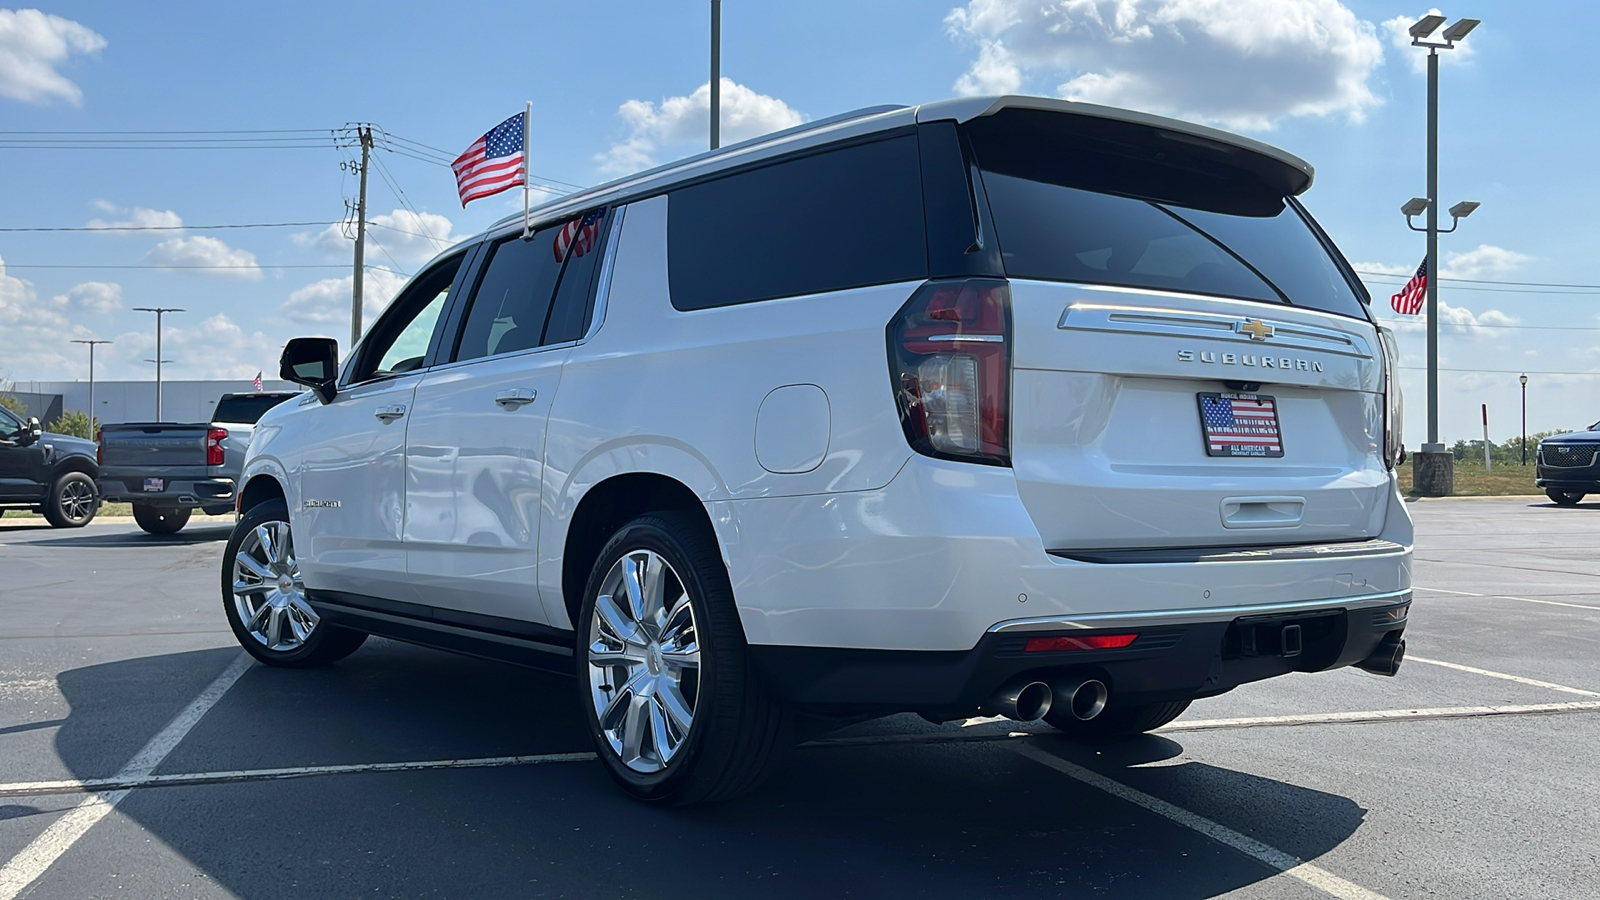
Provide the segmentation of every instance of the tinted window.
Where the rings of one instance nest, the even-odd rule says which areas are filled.
[[[2,407],[0,407],[0,437],[10,438],[15,436],[20,430],[22,426],[22,422]]]
[[[413,370],[422,365],[452,284],[465,254],[459,254],[442,261],[414,278],[393,301],[364,341],[359,362],[351,380],[357,382]]]
[[[1303,173],[1285,163],[1207,140],[1144,127],[1058,114],[1001,115],[973,123],[969,130],[1007,276],[1109,284],[1200,293],[1298,305],[1360,318],[1367,316],[1357,291],[1297,205],[1286,201],[1287,194],[1304,186]]]
[[[267,395],[245,395],[225,396],[221,398],[213,415],[212,421],[223,423],[254,424],[271,408],[297,395],[294,394],[269,394]]]
[[[905,136],[796,158],[672,191],[669,202],[669,278],[673,306],[681,310],[703,309],[759,300],[924,278],[928,270],[917,142],[915,136]]]
[[[454,359],[467,360],[538,347],[562,264],[556,245],[558,226],[538,230],[528,241],[518,236],[501,241],[492,247],[473,298]]]
[[[608,219],[604,209],[586,214],[567,227],[576,235],[567,248],[566,268],[562,274],[542,343],[548,345],[580,339],[587,329],[592,313],[595,285],[603,252],[603,240]]]

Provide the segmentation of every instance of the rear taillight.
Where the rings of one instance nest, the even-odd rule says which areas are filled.
[[[1402,461],[1402,438],[1403,402],[1398,377],[1398,346],[1393,330],[1379,326],[1379,342],[1383,352],[1383,376],[1384,408],[1383,433],[1383,456],[1386,467],[1392,469]]]
[[[913,449],[927,456],[1009,466],[1009,400],[1011,373],[1011,324],[1009,287],[1003,280],[965,279],[948,281],[932,281],[922,286],[895,316],[888,328],[890,373],[904,432]]]
[[[97,465],[103,465],[103,442],[102,431],[97,428],[95,432],[96,452],[96,461]]]
[[[228,435],[227,430],[219,428],[212,428],[208,430],[206,441],[206,466],[219,466],[224,464],[224,450],[221,443]]]

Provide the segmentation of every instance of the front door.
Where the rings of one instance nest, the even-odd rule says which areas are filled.
[[[463,623],[517,631],[512,622],[545,623],[537,585],[537,551],[545,470],[543,463],[547,416],[560,382],[563,362],[586,328],[603,211],[536,232],[529,241],[515,235],[487,246],[449,361],[428,372],[417,392],[407,432],[407,507],[405,534],[410,580],[426,604]]]
[[[297,556],[308,588],[390,600],[417,602],[405,574],[405,555],[402,541],[405,507],[405,435],[416,389],[422,379],[463,253],[445,259],[416,277],[397,297],[364,340],[333,401],[322,406],[309,397],[285,425],[306,430],[291,443],[302,448],[290,471],[298,480],[297,508],[291,510]]]
[[[39,482],[43,469],[43,447],[37,440],[27,445],[29,438],[25,437],[26,426],[23,420],[0,407],[0,500],[36,499],[44,493],[46,487]]]

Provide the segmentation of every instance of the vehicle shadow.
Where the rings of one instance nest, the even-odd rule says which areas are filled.
[[[154,535],[138,530],[108,534],[100,533],[80,533],[70,536],[46,538],[17,542],[37,546],[86,547],[133,547],[178,546],[226,541],[233,531],[230,526],[201,526],[189,528],[172,535]]]
[[[1273,870],[1162,818],[1013,752],[1020,740],[1182,806],[1304,859],[1314,859],[1344,842],[1362,823],[1365,810],[1343,797],[1192,761],[1149,766],[1181,755],[1182,745],[1157,735],[1084,749],[1056,735],[971,741],[957,725],[915,742],[815,742],[800,748],[768,784],[750,796],[720,805],[678,810],[642,805],[622,796],[596,761],[263,780],[134,790],[85,843],[112,858],[145,853],[151,839],[180,855],[121,872],[116,887],[151,896],[190,882],[195,868],[237,897],[441,896],[610,897],[1029,896],[1210,897],[1269,879]],[[590,751],[570,678],[376,640],[339,665],[317,670],[251,669],[157,770],[164,773]],[[78,778],[111,775],[238,653],[224,649],[124,660],[67,671],[57,679],[73,710],[57,734],[56,750]],[[78,866],[53,868],[30,897],[86,897],[108,892],[106,870],[78,849]],[[1294,811],[1293,822],[1281,824],[1266,812]],[[125,713],[131,703],[143,711],[136,723]]]

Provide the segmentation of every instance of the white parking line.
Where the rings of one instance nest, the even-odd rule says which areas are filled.
[[[123,789],[92,795],[57,820],[0,869],[0,900],[12,900],[40,876],[94,825],[112,811],[130,791]],[[116,778],[133,779],[148,777],[199,721],[222,697],[252,665],[252,658],[241,652],[217,678],[186,708],[148,742],[117,774]]]
[[[1600,692],[1592,691],[1490,670],[1406,654],[1406,662],[1415,662],[1443,667],[1485,676],[1582,696],[1600,697]]]
[[[1134,804],[1247,855],[1280,873],[1342,900],[1387,900],[1383,896],[1213,821],[1057,757],[1029,744],[1019,744],[1012,747],[1018,753],[1097,789]]]
[[[1586,605],[1549,600],[1506,595],[1496,595],[1445,589],[1422,587],[1414,587],[1413,589],[1464,596],[1492,599],[1506,599],[1532,603],[1596,611],[1600,611],[1600,606]]]

